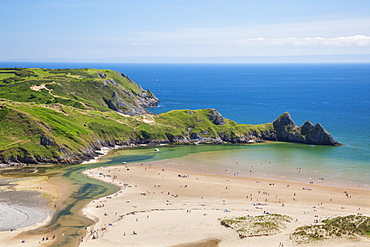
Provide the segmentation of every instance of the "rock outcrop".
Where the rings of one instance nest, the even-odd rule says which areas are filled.
[[[218,111],[214,109],[210,109],[209,112],[209,120],[216,125],[223,125],[224,123],[224,118],[222,116]]]
[[[150,114],[150,112],[146,110],[146,108],[155,107],[159,102],[158,98],[149,90],[145,90],[141,88],[142,87],[131,80],[129,78],[125,77],[128,81],[128,83],[134,84],[138,88],[139,92],[131,91],[127,90],[121,85],[112,79],[108,80],[105,80],[105,86],[110,85],[116,90],[112,92],[111,97],[103,97],[104,102],[106,103],[107,107],[113,110],[124,114],[131,115],[135,115]]]
[[[337,146],[342,145],[333,139],[334,138],[326,131],[322,125],[318,123],[314,126],[310,121],[306,121],[302,126],[298,127],[294,122],[288,112],[286,112],[279,116],[273,123],[273,127],[276,134],[276,141],[292,142],[309,144],[316,145],[326,145]]]

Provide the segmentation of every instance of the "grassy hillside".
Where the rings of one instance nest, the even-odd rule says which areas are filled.
[[[38,104],[27,102],[16,102],[8,100],[1,100],[0,115],[0,161],[4,163],[14,162],[27,163],[68,163],[79,162],[84,159],[91,158],[95,149],[104,146],[138,144],[180,143],[203,142],[222,142],[219,134],[223,133],[230,136],[241,136],[246,135],[250,136],[252,132],[263,130],[270,128],[271,124],[257,126],[245,125],[239,125],[229,119],[222,125],[216,125],[208,118],[210,109],[193,111],[188,110],[174,111],[157,115],[126,116],[114,111],[108,111],[86,110],[60,104]]]
[[[8,164],[24,163],[28,164],[51,163],[77,163],[90,158],[96,155],[96,150],[104,146],[142,144],[181,143],[250,142],[255,140],[268,139],[273,130],[272,124],[254,125],[240,125],[230,120],[225,119],[215,110],[209,109],[193,111],[189,110],[172,111],[157,115],[147,114],[145,107],[155,106],[158,100],[149,90],[143,89],[124,75],[110,70],[84,69],[59,69],[55,70],[42,69],[1,68],[0,73],[0,162]]]
[[[224,119],[215,109],[172,111],[157,115],[149,114],[146,108],[155,106],[159,101],[149,90],[145,90],[123,74],[109,70],[87,69],[50,69],[0,68],[0,164],[78,163],[84,160],[88,160],[97,155],[96,150],[105,146],[146,144],[153,145],[165,143],[173,144],[204,143],[250,143],[268,140],[279,140],[313,144],[334,145],[338,144],[324,129],[321,125],[313,125],[307,122],[304,126],[299,127],[300,132],[289,133],[290,126],[296,126],[288,113],[283,114],[272,123],[258,125],[238,124],[232,120]]]
[[[21,102],[33,102],[37,104],[53,104],[58,103],[76,108],[93,110],[106,111],[110,108],[125,114],[136,115],[146,113],[145,107],[155,106],[158,100],[149,90],[145,91],[138,85],[125,76],[116,72],[109,70],[85,69],[34,69],[12,68],[2,68],[0,71],[0,98]]]

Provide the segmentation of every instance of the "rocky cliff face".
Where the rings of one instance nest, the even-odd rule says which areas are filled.
[[[298,127],[291,118],[290,114],[286,112],[278,117],[273,123],[274,130],[276,134],[276,141],[292,142],[309,144],[318,145],[326,145],[337,146],[341,144],[334,140],[334,138],[326,131],[322,125],[318,123],[314,126],[310,121],[306,121],[302,126]]]
[[[171,141],[178,143],[189,143],[193,142],[208,143],[246,143],[263,142],[267,140],[299,143],[317,145],[324,145],[337,146],[341,145],[326,131],[322,125],[318,123],[314,126],[310,121],[306,121],[302,126],[297,126],[291,117],[289,113],[286,112],[278,117],[272,124],[272,128],[268,128],[262,131],[252,130],[254,131],[234,132],[221,132],[217,133],[217,137],[210,138],[209,136],[203,135],[205,131],[198,133],[192,133],[188,136],[189,132],[180,137],[172,138]],[[216,125],[225,125],[225,120],[219,112],[214,109],[210,109],[208,115],[211,122]]]
[[[135,85],[136,91],[125,89],[122,85],[118,83],[113,79],[104,80],[105,86],[110,86],[114,90],[111,95],[111,97],[103,97],[104,102],[106,103],[107,107],[113,110],[124,114],[131,115],[135,115],[150,114],[145,108],[155,107],[159,102],[158,98],[149,90],[145,90],[139,85],[134,82],[129,78],[123,74],[119,74],[121,78],[125,78],[129,84]],[[106,75],[101,73],[99,77],[106,79]]]
[[[223,125],[224,123],[224,119],[220,113],[216,110],[214,109],[210,109],[209,112],[208,117],[209,115],[209,120],[212,121],[213,124],[218,125]]]

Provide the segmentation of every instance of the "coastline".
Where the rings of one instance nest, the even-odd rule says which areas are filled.
[[[54,235],[45,233],[44,229],[40,232],[36,232],[50,223],[57,209],[66,198],[63,192],[65,185],[63,181],[59,179],[49,178],[45,176],[34,177],[18,179],[4,177],[3,180],[10,180],[9,184],[3,184],[4,188],[0,193],[8,192],[6,196],[3,195],[0,201],[0,242],[5,244],[10,247],[25,243],[29,246],[48,246],[53,243],[55,239]],[[98,163],[100,158],[107,155],[110,151],[122,147],[108,148],[104,147],[97,151],[99,155],[88,161],[84,162],[80,164],[89,164]],[[40,197],[42,202],[36,205],[28,200],[33,200]],[[14,201],[14,197],[18,197],[18,201]],[[12,225],[9,225],[9,220],[12,220]]]
[[[367,198],[370,198],[370,191],[361,189],[296,182],[273,179],[207,174],[181,170],[162,166],[168,161],[154,161],[149,164],[135,164],[104,167],[84,171],[84,175],[120,186],[120,191],[110,196],[94,200],[83,209],[84,215],[94,220],[95,224],[89,228],[80,246],[116,246],[123,242],[128,246],[191,246],[196,242],[200,242],[211,239],[220,241],[219,246],[243,246],[247,244],[259,244],[265,246],[278,246],[279,242],[284,242],[284,246],[296,246],[289,238],[289,234],[298,226],[314,224],[314,220],[320,220],[353,214],[370,215],[370,209]],[[295,219],[282,233],[270,236],[240,239],[234,230],[221,226],[218,219],[228,216],[260,215],[264,212],[285,214]],[[352,246],[355,240],[356,246],[366,246],[370,243],[370,239],[356,238],[354,240],[342,239],[340,246]],[[324,242],[326,246],[339,246],[336,239]],[[255,203],[268,204],[255,207]],[[350,198],[345,196],[349,194]]]
[[[102,167],[84,171],[84,174],[102,181],[116,185],[121,189],[120,192],[104,198],[93,200],[95,201],[89,203],[82,211],[83,215],[93,220],[96,223],[87,230],[91,233],[91,229],[97,229],[101,226],[107,227],[113,221],[103,216],[97,214],[95,203],[99,201],[105,201],[105,206],[109,205],[116,196],[118,200],[127,190],[132,190],[132,188],[126,186],[124,180],[119,181],[121,173],[116,179],[112,176],[104,178],[100,176],[92,176],[86,173],[100,169],[114,173],[113,171],[118,169],[125,170],[127,166],[132,172],[135,168],[138,172],[141,167],[157,172],[149,178],[157,180],[160,173],[165,172],[172,172],[172,174],[175,178],[179,174],[192,174],[192,177],[198,177],[209,182],[204,185],[217,185],[223,187],[227,183],[231,182],[238,187],[239,183],[243,185],[245,190],[256,189],[253,185],[258,180],[260,184],[263,180],[263,183],[286,184],[296,184],[299,188],[296,190],[299,191],[309,183],[305,182],[287,180],[271,177],[267,178],[250,176],[249,177],[235,176],[231,174],[211,174],[206,172],[192,171],[180,169],[184,167],[174,167],[169,160],[151,161],[149,167],[147,163],[143,165],[139,164],[121,165]],[[20,228],[13,231],[0,232],[0,242],[7,243],[8,246],[18,246],[23,239],[27,239],[28,246],[47,246],[52,243],[50,235],[48,242],[39,241],[43,235],[39,234],[35,235],[30,235],[29,230],[44,226],[51,220],[51,216],[41,222],[24,228]],[[239,242],[238,237],[233,237],[230,239],[222,237],[221,234],[208,233],[197,239],[192,236],[198,232],[191,232],[192,237],[188,236],[182,237],[183,242],[178,242],[175,238],[169,239],[167,243],[160,243],[156,246],[175,246],[188,247],[198,244],[201,246],[209,246],[205,244],[221,242],[218,246],[238,246]],[[366,215],[370,215],[370,209],[368,205],[362,203],[356,204],[356,206],[352,206],[351,210],[342,210],[329,210],[329,212],[325,212],[322,217],[333,217],[333,211],[335,215],[347,215],[351,213],[360,213]],[[343,190],[354,191],[361,197],[365,198],[370,198],[369,190],[354,188],[349,188],[345,186],[316,184],[311,186],[319,188],[331,188],[339,195],[343,195]],[[197,203],[199,198],[194,198],[194,195],[190,195],[189,200],[184,204],[192,203],[194,205],[193,212],[198,211],[205,210],[207,215],[223,216],[222,212],[225,204],[229,204],[222,202],[222,205],[212,209],[203,208],[203,204],[200,209],[199,206],[203,203]],[[240,205],[241,208],[232,209],[235,215],[245,214],[247,212],[253,215],[252,212],[257,215],[260,214],[260,210],[253,210],[253,208],[244,207],[246,204],[245,198],[240,200],[234,196],[229,198],[236,201],[232,205]],[[180,212],[186,209],[183,207],[167,210],[158,205],[158,208],[148,208],[139,214],[143,214],[146,212],[152,214],[173,212]],[[109,239],[103,238],[91,240],[92,235],[88,232],[81,243],[81,246],[89,246],[89,244],[97,244],[92,242],[112,240],[113,236]],[[52,184],[57,191],[46,193],[57,198],[63,197],[59,187],[63,184],[59,182],[48,180],[47,183]],[[100,162],[99,158],[108,154],[114,149],[111,148],[101,149],[101,155],[83,163],[85,164],[98,163]],[[138,206],[136,206],[123,214],[116,214],[120,217],[114,220],[119,223],[122,218],[129,216],[134,212],[139,212],[136,210]],[[139,181],[140,183],[147,179],[146,174],[139,172],[131,184]],[[123,199],[123,201],[116,201],[112,204],[114,209],[115,208],[123,206],[124,210],[126,210],[127,199]],[[199,225],[219,225],[219,221],[213,219],[213,221],[200,222]],[[228,191],[224,191],[217,195],[212,195],[213,200],[221,200],[219,199],[229,192]],[[368,243],[367,240],[360,239],[356,244],[359,246],[364,242],[366,247]],[[281,202],[271,202],[271,204],[277,204],[272,207],[275,211]],[[308,205],[304,205],[301,203],[297,203],[293,206],[301,205],[298,210],[303,210],[302,205],[307,208]],[[270,242],[273,237],[267,237],[266,246],[270,246],[271,242]],[[225,233],[228,237],[230,235],[235,235],[235,232],[231,233],[229,228]],[[135,197],[139,194],[138,190],[142,191],[141,185],[140,188],[135,190]],[[153,224],[156,226],[161,224],[161,218],[156,220],[160,220]],[[152,241],[148,239],[149,245],[144,244],[139,246],[151,246]],[[347,206],[345,202],[341,202],[335,205]],[[340,246],[350,246],[354,242],[350,242]],[[321,195],[332,195],[327,190]],[[177,213],[169,217],[174,219],[178,217]],[[257,244],[261,240],[260,237],[255,238]],[[223,233],[224,231],[217,228],[217,232]],[[356,211],[357,206],[361,206],[361,210]],[[151,239],[156,239],[157,236],[150,236]],[[156,232],[156,235],[164,229],[161,229]],[[295,212],[295,216],[299,217],[299,213]],[[164,180],[164,177],[160,176],[160,180]],[[244,193],[244,191],[239,191],[240,195]],[[287,241],[287,238],[282,239],[280,235],[281,240]],[[330,243],[334,243],[336,241],[332,239]],[[287,210],[288,204],[284,203]],[[281,189],[285,193],[286,188]],[[211,178],[215,178],[217,179],[212,181]],[[254,243],[251,239],[249,243]],[[314,204],[317,202],[309,201]],[[247,202],[249,207],[251,203]],[[109,197],[109,201],[105,199]],[[144,204],[148,204],[147,200]],[[133,239],[133,243],[137,240]],[[118,245],[116,243],[111,245]],[[132,179],[132,177],[127,179]],[[247,186],[248,183],[250,187]],[[169,232],[168,234],[173,234]],[[273,188],[268,186],[266,187]]]
[[[212,162],[220,163],[220,161],[211,159],[207,156],[202,157],[203,154],[190,154],[190,156],[177,158],[173,158],[169,160],[164,160],[160,163],[160,167],[168,169],[176,169],[184,171],[203,174],[226,175],[232,176],[236,174],[240,177],[261,179],[285,181],[288,183],[290,182],[305,183],[312,183],[326,186],[330,186],[342,188],[348,188],[370,190],[369,184],[360,183],[354,184],[349,181],[335,181],[330,178],[320,179],[321,175],[311,176],[306,174],[298,177],[299,174],[289,173],[291,174],[276,174],[267,167],[263,167],[261,162],[261,166],[248,164],[243,166],[244,168],[240,169],[241,162],[236,165],[224,166],[220,168],[209,168],[210,162],[203,162],[208,159]],[[303,168],[297,168],[295,167],[291,169],[303,174]],[[249,169],[245,168],[246,167],[252,167]],[[193,165],[197,162],[197,166]],[[265,166],[269,164],[264,164]]]

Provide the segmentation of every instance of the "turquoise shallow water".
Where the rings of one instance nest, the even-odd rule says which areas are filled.
[[[150,89],[161,101],[158,108],[151,109],[155,114],[175,109],[188,109],[215,108],[225,117],[241,123],[257,124],[271,122],[282,113],[288,111],[299,126],[310,119],[314,124],[319,122],[332,134],[335,139],[344,144],[340,147],[326,147],[316,146],[312,149],[307,145],[280,143],[246,146],[197,146],[163,147],[159,153],[153,153],[151,148],[122,151],[122,158],[120,151],[116,151],[117,157],[112,157],[112,164],[116,164],[125,159],[130,162],[145,162],[150,160],[183,157],[194,162],[189,169],[217,172],[221,173],[228,169],[247,175],[253,165],[255,170],[254,175],[271,175],[279,177],[289,177],[295,179],[316,179],[323,176],[325,182],[353,184],[370,184],[370,135],[368,130],[370,123],[370,64],[196,64],[126,64],[76,63],[17,63],[1,62],[0,67],[84,68],[89,67],[115,70],[124,73],[146,89]]]
[[[127,161],[127,164],[138,163],[143,163],[147,164],[153,161],[164,160],[160,163],[164,167],[181,169],[185,170],[216,174],[225,174],[241,176],[250,176],[270,178],[283,179],[294,181],[312,182],[345,186],[360,186],[363,188],[369,188],[368,171],[366,164],[354,164],[348,160],[340,160],[336,159],[333,151],[338,147],[313,146],[289,143],[267,143],[265,144],[243,145],[195,145],[173,146],[165,146],[159,147],[160,151],[156,152],[153,147],[130,149],[115,150],[111,155],[102,158],[103,163],[100,165],[117,165]]]

